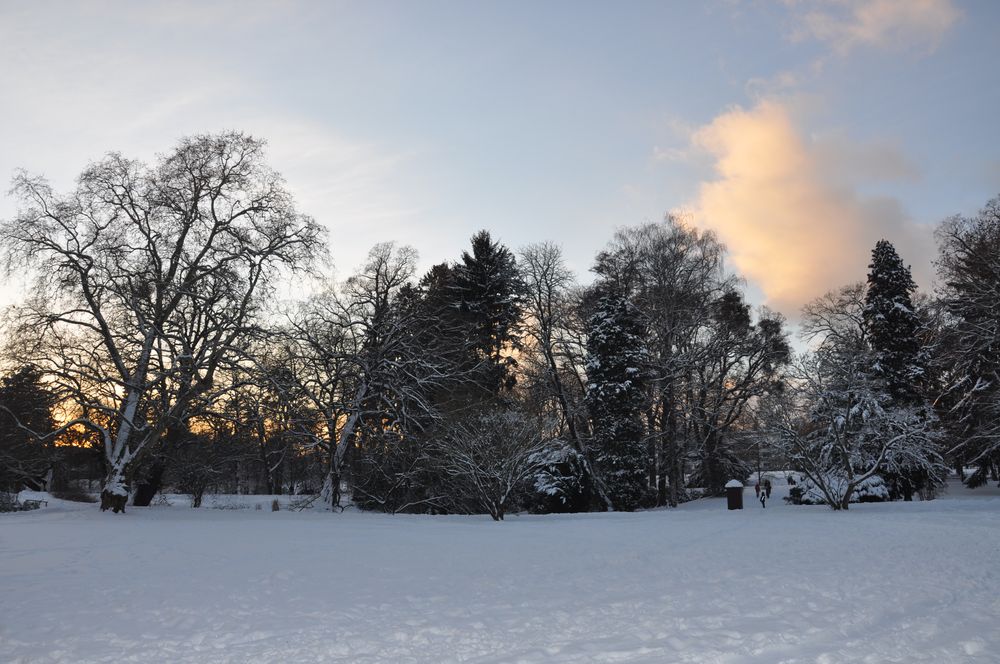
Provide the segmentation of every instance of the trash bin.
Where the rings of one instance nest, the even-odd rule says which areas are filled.
[[[743,485],[740,481],[733,479],[728,482],[725,486],[726,492],[728,509],[731,510],[743,509]]]

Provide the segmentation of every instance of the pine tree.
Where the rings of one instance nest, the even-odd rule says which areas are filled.
[[[459,307],[466,320],[473,343],[481,364],[481,382],[486,391],[494,396],[513,387],[516,362],[510,353],[518,347],[524,288],[514,257],[510,250],[498,242],[493,241],[488,231],[483,230],[472,236],[472,253],[464,252],[461,261],[454,268],[454,288]]]
[[[921,346],[917,335],[921,325],[911,299],[911,294],[915,289],[909,267],[904,264],[891,243],[881,239],[873,250],[863,313],[864,327],[875,358],[874,372],[883,379],[891,398],[900,404],[911,404],[919,400],[919,384],[924,373],[920,358]]]
[[[609,295],[600,299],[589,321],[586,368],[588,379],[586,402],[592,422],[594,466],[604,483],[608,496],[616,510],[632,510],[642,505],[648,493],[644,435],[641,413],[645,399],[644,371],[647,361],[643,338],[645,333],[637,311],[625,298]]]

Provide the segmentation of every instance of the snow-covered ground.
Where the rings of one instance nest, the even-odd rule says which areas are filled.
[[[315,513],[260,510],[192,509],[182,506],[129,509],[125,516],[98,513],[96,506],[54,502],[39,511],[0,515],[0,662],[666,662],[731,663],[1000,662],[1000,496],[995,488],[972,494],[961,489],[933,502],[855,505],[845,514],[818,507],[789,507],[774,499],[763,511],[747,487],[745,510],[729,512],[720,499],[702,500],[677,509],[628,514],[513,516],[498,524],[485,517],[442,517]]]

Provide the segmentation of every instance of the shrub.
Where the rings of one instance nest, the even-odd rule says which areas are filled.
[[[855,503],[882,502],[890,500],[889,490],[883,478],[878,475],[873,475],[857,486],[852,494],[850,502]],[[827,504],[822,491],[809,478],[801,478],[795,486],[790,484],[789,495],[784,499],[791,504],[812,505]],[[843,491],[837,492],[838,488],[846,486],[846,480],[829,475],[825,480],[826,484],[839,496],[843,495]]]
[[[538,468],[533,478],[533,491],[525,498],[531,510],[537,513],[553,513],[582,512],[588,510],[592,499],[592,493],[584,461],[581,455],[572,448],[561,441],[553,441],[553,443],[537,454],[534,460],[537,464]]]

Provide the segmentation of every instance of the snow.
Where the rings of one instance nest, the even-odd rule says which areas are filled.
[[[579,662],[818,663],[829,662],[994,662],[1000,647],[1000,575],[996,571],[996,553],[1000,548],[1000,490],[959,490],[933,502],[858,504],[846,512],[783,504],[784,482],[775,481],[775,498],[766,509],[726,510],[724,499],[703,499],[672,510],[605,514],[513,516],[498,524],[485,517],[441,517],[311,512],[269,511],[270,497],[248,498],[265,509],[191,509],[176,500],[173,507],[131,508],[123,515],[101,514],[95,507],[52,500],[41,510],[0,515],[0,662],[18,662]],[[240,504],[236,496],[217,505]]]
[[[744,484],[738,480],[734,479],[729,481],[725,484],[725,488],[742,488]]]

